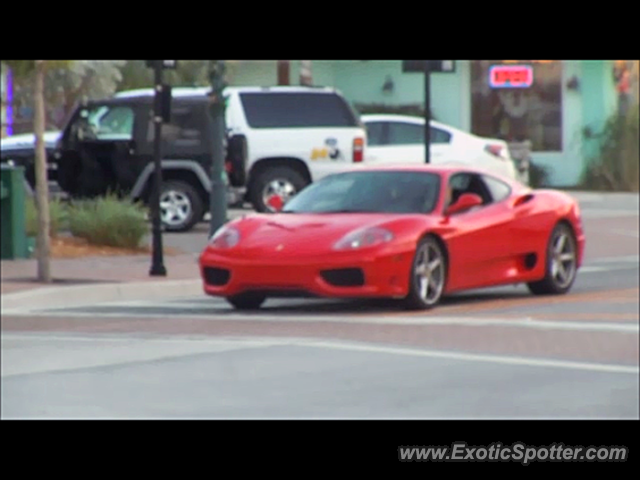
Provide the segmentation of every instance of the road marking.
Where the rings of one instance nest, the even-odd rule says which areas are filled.
[[[283,339],[234,337],[188,336],[177,336],[165,337],[167,336],[129,335],[109,336],[99,333],[92,336],[82,335],[53,335],[38,333],[32,333],[34,334],[6,332],[2,334],[2,342],[15,340],[22,341],[56,341],[91,342],[95,343],[100,342],[124,342],[128,343],[137,342],[151,342],[171,344],[183,344],[186,342],[197,342],[208,345],[229,347],[230,342],[238,343],[237,348],[254,347],[267,347],[287,344],[289,342]]]
[[[599,272],[604,272],[638,268],[638,265],[626,265],[624,266],[609,267],[597,266],[584,266],[580,268],[579,273],[580,274]]]
[[[620,235],[627,236],[635,237],[636,238],[640,238],[640,233],[636,230],[624,230],[614,229],[616,230],[611,230],[612,233],[616,233]]]
[[[480,362],[507,365],[515,365],[548,368],[555,368],[603,372],[616,373],[639,374],[639,366],[632,366],[605,364],[589,363],[529,358],[479,354],[472,354],[443,351],[432,351],[417,349],[410,349],[369,345],[361,345],[331,342],[318,342],[305,342],[305,346],[338,350],[361,351],[369,353],[384,353],[397,355],[445,359],[474,362]]]
[[[214,344],[219,347],[223,346],[236,348],[282,346],[308,347],[335,350],[357,351],[371,353],[378,353],[416,357],[433,358],[463,361],[546,368],[555,368],[598,372],[639,374],[639,366],[592,363],[498,355],[465,353],[450,351],[440,351],[384,346],[362,343],[321,341],[305,338],[295,338],[249,339],[245,341],[239,339],[224,337],[213,339],[201,337],[185,337],[169,339],[161,338],[126,338],[110,337],[102,339],[99,335],[93,338],[87,337],[36,335],[17,335],[8,335],[8,339],[27,340],[55,340],[84,342],[111,341],[143,341],[165,343],[187,343]],[[238,346],[227,345],[232,342],[242,343]]]
[[[553,321],[537,320],[532,317],[507,318],[491,317],[436,317],[418,318],[414,316],[400,316],[379,314],[346,316],[342,311],[328,315],[282,314],[270,314],[266,312],[249,315],[230,313],[218,315],[213,312],[176,314],[171,312],[155,313],[138,313],[120,312],[116,313],[70,312],[43,313],[39,315],[24,313],[13,315],[17,317],[26,316],[39,316],[43,318],[78,318],[84,320],[89,324],[105,319],[117,319],[124,323],[130,320],[145,320],[149,322],[159,320],[179,321],[183,319],[191,319],[206,320],[212,323],[216,322],[293,323],[301,324],[309,323],[350,324],[398,326],[446,326],[485,327],[490,326],[508,328],[522,328],[552,331],[559,330],[590,331],[612,333],[638,334],[640,330],[640,325],[632,323],[562,321]]]
[[[596,258],[589,261],[585,263],[585,265],[605,263],[621,263],[619,262],[628,263],[634,263],[638,264],[640,261],[640,255],[630,255],[628,256],[624,256],[602,257]]]
[[[3,356],[1,378],[16,376],[120,366],[143,362],[163,361],[195,355],[227,353],[233,351],[264,348],[280,344],[273,341],[236,343],[215,341],[203,342],[192,342],[164,340],[161,347],[157,346],[143,338],[136,337],[104,340],[99,337],[70,340],[71,337],[57,337],[64,342],[64,354],[60,355],[61,350],[50,344],[51,337],[30,338],[24,334],[21,338],[8,336],[3,332],[2,344]],[[17,340],[46,341],[42,346],[46,348],[35,357],[24,349],[22,345],[13,345]],[[83,343],[92,343],[100,348],[97,353],[96,348],[70,345],[72,341]],[[110,340],[112,345],[106,345]]]
[[[572,322],[578,320],[590,320],[596,322],[602,322],[603,318],[614,320],[631,321],[640,321],[640,314],[636,313],[574,313],[569,312],[565,313],[545,314],[532,314],[527,317],[532,320],[555,320],[565,322],[567,321]],[[490,318],[503,318],[505,319],[512,318],[512,315],[506,314],[491,314]],[[604,326],[606,323],[602,323]]]
[[[436,307],[442,311],[460,313],[471,313],[483,311],[510,308],[543,306],[561,304],[568,304],[585,301],[591,302],[601,300],[607,300],[610,296],[628,294],[637,298],[639,294],[639,287],[635,288],[593,292],[594,291],[570,294],[560,297],[542,297],[530,296],[522,298],[502,298],[490,300],[482,300],[474,301],[471,305],[443,306]],[[418,311],[416,312],[395,312],[388,315],[423,315],[425,312]]]

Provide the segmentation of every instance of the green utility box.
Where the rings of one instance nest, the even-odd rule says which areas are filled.
[[[18,259],[29,258],[30,254],[27,240],[25,215],[25,202],[24,171],[23,167],[16,167],[1,163],[0,168],[0,221],[1,259]]]

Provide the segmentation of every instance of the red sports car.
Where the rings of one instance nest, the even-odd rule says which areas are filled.
[[[362,167],[348,172],[331,175],[311,184],[288,201],[280,213],[272,214],[254,214],[228,222],[213,235],[199,259],[205,294],[224,297],[237,309],[258,309],[269,296],[308,296],[346,298],[384,297],[401,299],[413,309],[427,309],[436,305],[443,294],[469,289],[526,282],[533,294],[564,294],[571,288],[582,262],[585,240],[578,203],[569,195],[553,190],[533,190],[519,183],[473,168],[419,165],[408,167]]]

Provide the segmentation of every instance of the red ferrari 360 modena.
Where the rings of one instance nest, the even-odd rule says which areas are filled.
[[[269,296],[308,296],[346,298],[384,297],[402,299],[410,309],[427,309],[436,305],[443,294],[469,289],[525,282],[533,294],[562,294],[570,291],[583,258],[585,240],[578,203],[565,193],[552,190],[534,190],[514,181],[478,169],[455,166],[414,165],[409,167],[364,167],[326,177],[308,186],[288,201],[278,214],[252,214],[225,224],[212,237],[199,259],[205,294],[224,297],[237,309],[258,309]]]

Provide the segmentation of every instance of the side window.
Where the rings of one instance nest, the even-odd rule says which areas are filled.
[[[366,124],[367,136],[367,142],[369,146],[379,146],[385,144],[384,139],[385,122],[371,122]]]
[[[423,125],[398,122],[389,122],[389,132],[388,130],[389,139],[388,143],[391,145],[405,145],[424,144],[424,129]]]
[[[482,178],[487,187],[491,194],[493,202],[499,202],[507,198],[510,194],[511,190],[510,186],[503,182],[493,177],[484,175]]]
[[[266,92],[262,93],[241,93],[240,97],[245,113],[248,124],[253,128],[292,128],[355,127],[359,125],[358,120],[353,110],[343,97],[333,93],[293,93]]]
[[[173,107],[171,114],[171,122],[162,125],[162,136],[164,147],[172,150],[201,148],[203,139],[202,136],[202,126],[203,124],[200,112],[192,108],[180,107]],[[148,143],[153,144],[155,133],[155,127],[152,117],[149,121],[147,139]]]
[[[126,106],[112,105],[97,105],[82,109],[72,128],[72,136],[76,139],[82,141],[87,140],[91,141],[100,140],[130,140],[133,138],[134,120],[135,116],[132,108]]]
[[[433,144],[447,144],[451,142],[451,134],[443,130],[437,128],[431,127],[430,130],[430,142]]]
[[[454,203],[459,199],[462,194],[468,193],[475,194],[481,197],[483,201],[483,206],[492,203],[492,194],[486,185],[478,175],[466,173],[462,173],[452,176],[449,182],[449,189],[446,194],[449,201],[445,206],[445,207]]]

